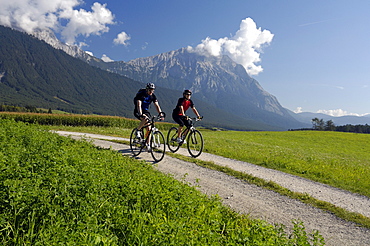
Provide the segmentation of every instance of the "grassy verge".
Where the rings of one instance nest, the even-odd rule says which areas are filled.
[[[370,134],[362,134],[335,132],[301,131],[283,132],[254,132],[220,131],[201,130],[205,140],[205,146],[204,151],[210,153],[234,159],[248,162],[299,176],[332,186],[370,197],[370,179],[367,177],[370,172]],[[130,138],[129,137],[131,129],[96,127],[86,127],[79,129],[70,127],[64,129],[73,131],[76,130],[94,133],[99,133]]]
[[[324,245],[323,239],[318,232],[307,233],[302,223],[294,222],[293,232],[286,232],[283,226],[269,224],[260,220],[253,220],[244,215],[240,215],[223,206],[217,197],[209,198],[199,192],[195,189],[155,170],[151,166],[113,151],[97,148],[84,141],[76,141],[53,134],[39,126],[0,120],[0,205],[0,242],[4,245],[191,245]]]
[[[178,159],[185,160],[183,161],[191,162],[203,167],[222,172],[226,174],[245,181],[252,184],[274,191],[282,195],[287,196],[293,199],[299,200],[302,202],[334,214],[340,218],[349,221],[354,222],[361,226],[366,228],[370,228],[370,218],[366,217],[361,214],[350,212],[342,208],[336,206],[328,202],[322,201],[314,198],[306,193],[293,192],[288,189],[281,186],[271,181],[265,181],[265,180],[243,172],[236,171],[228,167],[216,165],[215,163],[211,162],[203,161],[199,159],[190,158],[176,153],[167,152],[167,154]],[[116,142],[126,144],[130,143],[127,141],[121,141],[117,140]]]
[[[366,228],[370,228],[370,218],[364,216],[360,214],[348,211],[339,207],[335,206],[330,203],[316,199],[309,195],[304,193],[294,192],[275,183],[271,181],[265,181],[265,180],[246,173],[234,170],[228,167],[216,165],[215,163],[192,158],[188,157],[178,154],[172,153],[167,154],[171,156],[185,161],[194,163],[200,166],[214,170],[222,172],[226,174],[245,181],[251,184],[254,184],[260,187],[274,191],[280,194],[300,201],[323,210],[334,214],[340,218],[345,220],[354,222]]]

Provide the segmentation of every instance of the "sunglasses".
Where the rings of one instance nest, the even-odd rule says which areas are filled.
[[[191,93],[187,93],[184,95],[191,95]]]

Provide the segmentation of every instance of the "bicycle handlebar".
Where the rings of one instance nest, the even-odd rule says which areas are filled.
[[[185,116],[183,117],[187,117],[187,119],[198,121],[201,121],[203,118],[203,116],[197,117],[193,117]]]
[[[157,118],[160,122],[161,121],[163,120],[161,119],[165,117],[165,113],[163,112],[162,112],[157,116],[152,116],[151,118],[147,117],[148,121],[143,127],[144,128],[155,124],[153,123],[156,122]]]

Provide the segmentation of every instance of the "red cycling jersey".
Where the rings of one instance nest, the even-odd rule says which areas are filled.
[[[176,108],[174,110],[178,115],[182,115],[180,108],[180,106],[182,106],[185,113],[189,108],[189,107],[193,108],[194,106],[193,101],[190,99],[188,100],[184,98],[179,98],[178,101]]]

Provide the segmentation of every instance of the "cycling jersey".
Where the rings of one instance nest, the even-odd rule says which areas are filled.
[[[141,106],[143,113],[148,111],[149,109],[150,104],[153,102],[157,102],[157,98],[156,98],[155,94],[149,95],[147,94],[146,89],[141,89],[136,95],[134,99],[135,107],[135,111],[137,111],[137,100],[143,101]]]
[[[184,113],[189,109],[189,107],[193,108],[194,106],[193,101],[191,99],[187,100],[184,98],[179,98],[176,107],[173,111],[173,113],[178,115],[182,115],[180,108],[182,105]]]

